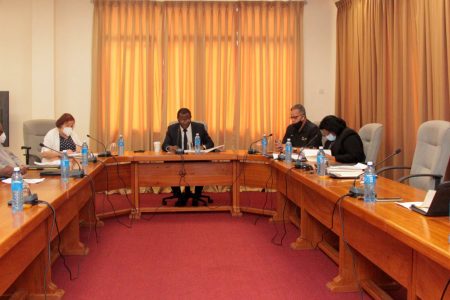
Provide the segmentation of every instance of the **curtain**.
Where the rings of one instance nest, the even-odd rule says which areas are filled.
[[[94,1],[93,50],[93,71],[91,132],[107,143],[114,142],[120,133],[124,135],[127,149],[150,149],[152,141],[164,139],[167,125],[176,119],[176,113],[179,108],[186,107],[192,111],[192,119],[206,122],[210,134],[217,145],[224,144],[228,150],[246,148],[252,141],[261,137],[263,133],[272,133],[281,138],[287,125],[290,106],[296,103],[303,103],[303,67],[302,26],[303,2],[165,2],[143,1]]]
[[[337,59],[336,82],[336,112],[348,122],[349,126],[357,129],[368,123],[378,122],[384,124],[385,137],[378,157],[384,157],[398,148],[402,148],[403,153],[395,158],[395,165],[410,165],[414,154],[417,130],[421,123],[433,119],[450,120],[449,80],[450,36],[450,0],[342,0],[336,3],[338,11],[337,20]]]

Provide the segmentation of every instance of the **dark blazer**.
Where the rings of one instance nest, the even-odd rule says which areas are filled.
[[[334,142],[326,141],[324,148],[327,149],[331,149],[332,154],[335,158],[337,162],[346,163],[355,163],[359,162],[364,163],[365,159],[363,144],[361,139],[357,132],[347,127],[337,136]]]
[[[290,138],[293,147],[304,147],[306,146],[312,148],[317,148],[322,145],[322,136],[318,126],[307,119],[305,124],[302,128],[300,124],[291,124],[287,127],[286,132],[281,143],[285,144],[287,142],[287,138]]]
[[[181,140],[182,140],[181,136],[182,132],[181,132],[179,123],[176,123],[169,126],[168,127],[164,141],[162,147],[165,152],[168,146],[177,146],[182,149]],[[191,122],[192,136],[192,142],[194,140],[196,133],[199,133],[202,145],[206,146],[206,149],[214,147],[214,144],[207,131],[204,125],[200,123],[195,122]]]

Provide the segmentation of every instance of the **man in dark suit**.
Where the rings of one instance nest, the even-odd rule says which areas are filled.
[[[178,123],[173,124],[168,126],[165,138],[162,147],[163,150],[169,152],[175,152],[179,149],[186,150],[193,149],[193,145],[195,136],[198,132],[201,140],[201,143],[206,149],[214,147],[214,143],[208,134],[206,129],[203,124],[191,121],[191,113],[189,109],[185,108],[180,108],[177,114]],[[182,195],[180,187],[172,187],[172,191],[174,196],[178,197],[178,201],[175,204],[175,206],[185,206],[189,198],[193,197],[193,206],[197,206],[199,197],[203,191],[203,186],[196,186],[194,195],[193,196],[188,185]]]
[[[299,104],[295,104],[295,105],[291,107],[291,124],[287,127],[286,132],[283,138],[282,142],[278,141],[275,142],[277,150],[281,151],[283,150],[288,138],[290,138],[293,147],[304,147],[317,148],[322,145],[321,133],[317,125],[307,119],[306,115],[306,111],[303,105]]]

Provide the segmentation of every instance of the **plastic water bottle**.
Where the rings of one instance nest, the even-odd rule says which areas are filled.
[[[195,153],[200,153],[201,151],[201,140],[199,134],[200,133],[196,133],[194,141]]]
[[[88,163],[88,155],[89,155],[87,142],[85,140],[82,145],[81,151],[82,157],[81,163],[83,167],[87,167]]]
[[[63,155],[61,159],[60,169],[61,173],[61,180],[65,183],[67,183],[69,181],[70,173],[70,164],[69,159],[67,154],[67,150],[63,150]]]
[[[123,156],[124,154],[124,147],[125,147],[124,143],[124,139],[122,135],[119,135],[118,144],[118,154],[119,156]]]
[[[375,188],[376,184],[376,175],[374,167],[372,162],[367,162],[367,167],[364,173],[364,202],[370,203],[374,203],[376,200]]]
[[[23,179],[19,167],[15,167],[11,178],[12,201],[12,211],[14,212],[18,212],[23,211],[23,205],[24,201],[23,196]]]
[[[320,146],[317,155],[317,174],[320,176],[324,176],[326,175],[327,161],[326,155],[324,151],[323,146]]]
[[[291,163],[292,161],[292,144],[290,138],[288,138],[286,143],[285,146],[285,162],[287,163]]]
[[[267,148],[268,142],[266,134],[264,134],[261,142],[262,148],[262,154],[265,155],[267,154]]]

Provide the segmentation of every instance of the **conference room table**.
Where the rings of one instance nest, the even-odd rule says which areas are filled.
[[[100,192],[119,189],[130,189],[133,204],[127,211],[131,217],[139,218],[142,213],[155,212],[200,211],[211,210],[204,207],[161,207],[157,210],[142,205],[140,188],[145,186],[204,185],[230,185],[231,205],[217,206],[214,210],[228,211],[237,217],[244,212],[271,214],[273,222],[288,222],[291,208],[296,206],[300,211],[299,238],[290,245],[295,249],[309,249],[318,247],[339,265],[339,273],[326,285],[334,292],[356,291],[360,286],[375,297],[387,297],[386,293],[377,286],[391,285],[393,280],[407,289],[407,299],[439,299],[450,277],[450,246],[448,240],[450,222],[448,217],[424,217],[394,203],[377,203],[368,205],[358,199],[344,197],[354,180],[341,180],[318,176],[312,172],[294,169],[292,164],[273,160],[260,155],[249,155],[244,150],[228,151],[213,153],[180,155],[150,152],[138,153],[128,152],[123,156],[104,159],[88,166],[85,178],[71,179],[68,184],[61,184],[59,177],[47,177],[44,182],[31,186],[32,191],[55,208],[56,218],[61,235],[61,252],[65,255],[86,255],[90,250],[79,240],[79,224],[92,225],[97,223],[94,206],[94,196]],[[45,293],[55,298],[61,298],[65,292],[52,284],[50,263],[58,257],[56,231],[52,226],[53,220],[52,212],[44,204],[25,209],[22,214],[13,214],[6,203],[11,196],[9,184],[0,184],[0,290],[0,294],[23,294],[36,298],[44,298]],[[240,199],[242,186],[276,190],[277,203],[275,211],[241,206]],[[377,185],[377,197],[400,197],[405,201],[418,201],[424,198],[425,192],[385,178],[379,178]],[[39,171],[30,171],[25,177],[39,178]],[[450,300],[450,292],[445,296]]]

